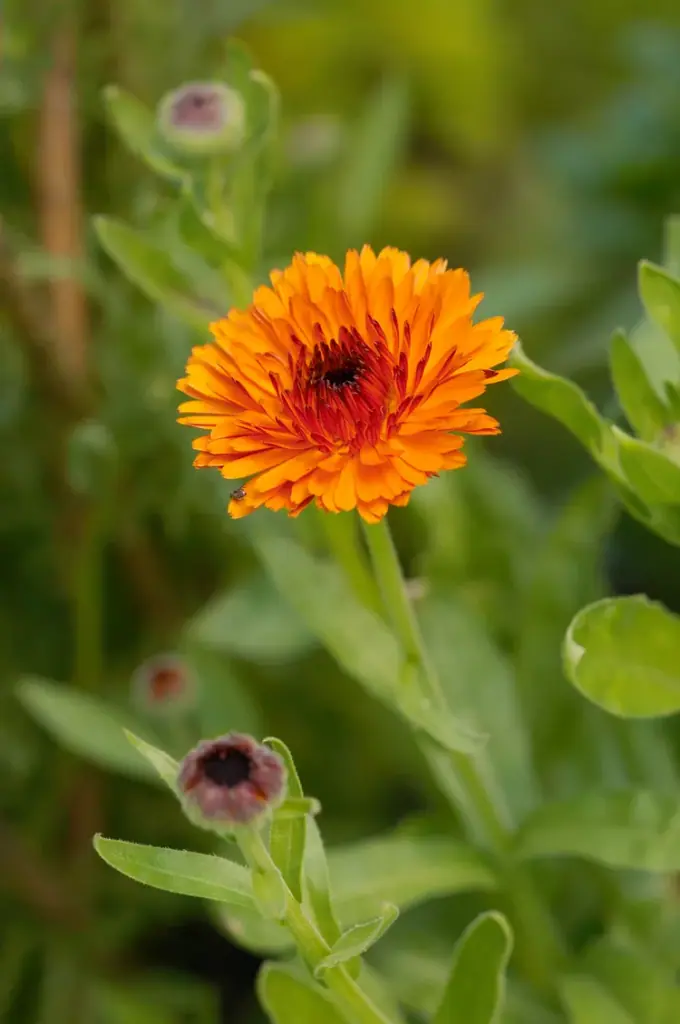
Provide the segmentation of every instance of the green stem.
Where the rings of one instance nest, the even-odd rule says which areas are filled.
[[[239,831],[237,838],[243,854],[252,869],[270,875],[276,875],[285,892],[284,921],[294,939],[300,953],[313,972],[330,952],[330,947],[286,884],[275,865],[259,831],[244,828]],[[351,1024],[393,1024],[390,1020],[382,1013],[344,967],[339,966],[324,971],[323,982],[333,992],[344,1015]]]
[[[427,738],[421,742],[424,753],[444,793],[463,818],[470,838],[487,848],[496,858],[499,870],[513,904],[518,935],[518,948],[526,973],[540,990],[550,991],[556,968],[562,956],[557,934],[549,917],[524,869],[511,863],[509,853],[512,826],[503,803],[484,767],[483,760],[454,751],[445,750]],[[386,608],[409,661],[420,669],[418,674],[426,699],[445,709],[446,702],[438,677],[428,657],[416,617],[404,585],[403,573],[387,522],[384,518],[378,525],[364,526],[368,548]]]
[[[364,605],[382,615],[382,603],[380,593],[360,546],[357,528],[358,526],[356,517],[350,513],[331,514],[326,512],[320,512],[318,517],[326,535],[330,549],[340,567],[344,572],[355,593]]]
[[[102,552],[103,513],[98,507],[89,507],[87,511],[78,553],[74,585],[74,659],[73,678],[75,686],[81,689],[95,689],[100,682],[102,662]]]

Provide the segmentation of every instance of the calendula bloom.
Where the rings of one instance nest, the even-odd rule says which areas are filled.
[[[369,524],[382,519],[391,504],[406,505],[413,489],[441,471],[464,466],[463,434],[498,434],[500,425],[481,408],[464,408],[462,404],[481,395],[487,385],[514,375],[513,369],[493,369],[505,360],[516,338],[497,317],[473,323],[473,314],[483,295],[471,295],[467,272],[448,269],[445,260],[411,262],[408,254],[389,247],[376,254],[367,246],[347,254],[343,273],[329,258],[313,253],[297,254],[288,269],[271,273],[272,287],[258,287],[248,310],[232,310],[227,317],[211,325],[213,342],[194,348],[179,388],[191,398],[180,407],[181,421],[206,432],[193,442],[199,453],[194,465],[218,467],[225,478],[247,481],[233,493],[228,512],[237,519],[262,506],[296,515],[311,502],[332,513],[356,508]]]

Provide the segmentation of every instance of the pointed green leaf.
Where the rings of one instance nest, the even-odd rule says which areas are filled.
[[[155,113],[134,97],[115,85],[110,85],[104,91],[104,98],[109,115],[119,135],[131,152],[145,161],[150,168],[163,177],[176,181],[182,181],[186,173],[175,163],[165,151],[157,131]]]
[[[132,745],[152,767],[160,778],[173,792],[177,795],[177,781],[180,765],[168,754],[159,748],[155,747],[128,730],[124,730],[124,734],[128,743]]]
[[[680,281],[663,268],[643,259],[639,265],[639,287],[640,295],[648,315],[653,322],[663,329],[678,351],[680,351]]]
[[[302,898],[302,868],[305,848],[306,828],[306,811],[293,816],[280,809],[274,811],[270,831],[270,852],[286,883],[299,903]],[[288,747],[279,739],[272,737],[264,740],[283,760],[287,768],[288,778],[287,786],[288,800],[304,798],[304,794],[292,755]]]
[[[410,835],[397,833],[328,850],[328,859],[334,905],[344,928],[374,916],[385,902],[394,903],[401,910],[433,898],[468,890],[490,890],[496,887],[497,879],[481,854],[461,842],[435,835]]]
[[[613,867],[652,872],[668,873],[680,870],[680,800],[676,796],[641,789],[616,792],[589,792],[567,800],[543,805],[525,822],[516,837],[516,852],[519,857],[576,856]]]
[[[317,925],[325,940],[331,945],[336,942],[341,933],[334,909],[330,888],[329,872],[325,848],[318,826],[312,818],[307,823],[307,829],[303,870],[303,881],[305,897],[310,906]]]
[[[153,301],[162,305],[170,312],[189,325],[204,331],[211,320],[215,319],[222,313],[213,303],[194,293],[193,285],[173,263],[171,255],[153,239],[112,218],[98,216],[94,220],[94,225],[99,241],[107,253],[131,281]]]
[[[267,956],[277,956],[294,948],[293,940],[287,927],[272,920],[265,920],[255,906],[250,911],[216,905],[215,918],[219,927],[239,946],[262,957]]]
[[[272,1024],[347,1024],[345,1017],[337,1010],[332,999],[326,990],[311,981],[310,977],[297,968],[287,965],[267,963],[260,970],[257,981],[257,993],[260,1002]]]
[[[668,411],[658,396],[652,384],[647,378],[644,366],[637,353],[624,331],[618,330],[612,337],[610,344],[610,363],[613,382],[622,408],[630,425],[643,440],[651,441],[655,440],[669,419]]]
[[[282,922],[285,915],[287,893],[285,883],[281,874],[276,871],[261,872],[255,869],[252,874],[252,888],[256,904],[263,917],[278,922]]]
[[[585,975],[572,975],[563,979],[560,985],[560,990],[571,1024],[638,1024],[625,1010],[597,981]]]
[[[587,606],[575,616],[566,634],[563,651],[566,674],[583,695],[609,712],[622,717],[647,718],[668,715],[680,710],[680,619],[662,606],[642,596],[608,598]]]
[[[450,972],[442,1000],[431,1024],[496,1024],[500,1021],[505,995],[505,972],[513,945],[512,932],[506,918],[497,911],[480,915],[466,930],[456,946]]]
[[[253,911],[255,907],[249,871],[244,867],[225,858],[193,852],[155,847],[106,838],[99,835],[94,838],[95,849],[103,860],[122,874],[143,884],[170,892],[224,903],[232,907]]]
[[[630,484],[641,499],[650,506],[657,504],[666,504],[680,506],[680,464],[658,449],[613,427],[613,432],[618,445],[621,466]]]
[[[20,681],[17,687],[17,696],[26,709],[65,749],[104,768],[137,778],[155,781],[155,775],[144,760],[128,743],[124,734],[124,728],[130,726],[139,727],[132,715],[89,694],[85,694],[67,686],[36,678],[27,678]]]
[[[355,925],[343,934],[339,938],[333,945],[330,952],[317,966],[314,973],[317,977],[322,976],[325,970],[336,967],[363,955],[368,949],[376,943],[398,917],[399,911],[397,907],[390,903],[384,904],[379,915],[371,920]]]

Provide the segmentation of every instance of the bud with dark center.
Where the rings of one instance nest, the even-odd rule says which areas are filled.
[[[193,704],[195,693],[195,679],[187,664],[180,656],[170,653],[155,656],[142,663],[135,671],[132,682],[133,696],[138,705],[148,711],[159,712],[174,712],[185,709]]]
[[[207,828],[231,827],[253,823],[279,804],[285,796],[286,770],[282,759],[272,750],[244,734],[232,733],[214,740],[203,741],[185,757],[180,767],[178,785],[186,813],[195,823]]]
[[[170,93],[160,102],[158,124],[165,140],[177,150],[203,155],[231,152],[243,142],[246,128],[246,114],[244,102],[240,94],[221,83],[203,82],[189,83]]]

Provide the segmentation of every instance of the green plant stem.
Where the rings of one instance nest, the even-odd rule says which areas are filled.
[[[102,553],[103,513],[100,508],[91,506],[86,511],[77,557],[74,585],[74,662],[73,677],[75,686],[82,689],[97,688],[101,678],[102,638]]]
[[[313,972],[330,952],[330,947],[284,881],[269,852],[259,831],[244,828],[239,831],[237,838],[243,854],[253,870],[276,876],[285,893],[283,921],[291,933],[302,956]],[[323,982],[333,992],[344,1015],[351,1024],[392,1024],[351,976],[345,967],[339,966],[324,971]]]
[[[330,514],[326,512],[319,512],[319,519],[327,538],[329,547],[339,566],[344,572],[356,595],[365,606],[381,615],[383,607],[380,592],[359,543],[357,518],[351,513]]]
[[[524,868],[510,861],[511,823],[508,819],[505,808],[484,768],[483,761],[459,752],[444,750],[428,738],[420,741],[425,755],[444,793],[463,818],[470,838],[490,851],[497,861],[500,875],[513,906],[518,948],[526,974],[540,991],[551,991],[555,972],[562,958],[560,943],[552,922]],[[442,708],[446,708],[446,701],[437,675],[429,660],[417,620],[405,588],[403,574],[387,521],[383,519],[379,524],[364,526],[367,544],[384,603],[408,660],[419,669],[418,676],[426,698]]]

